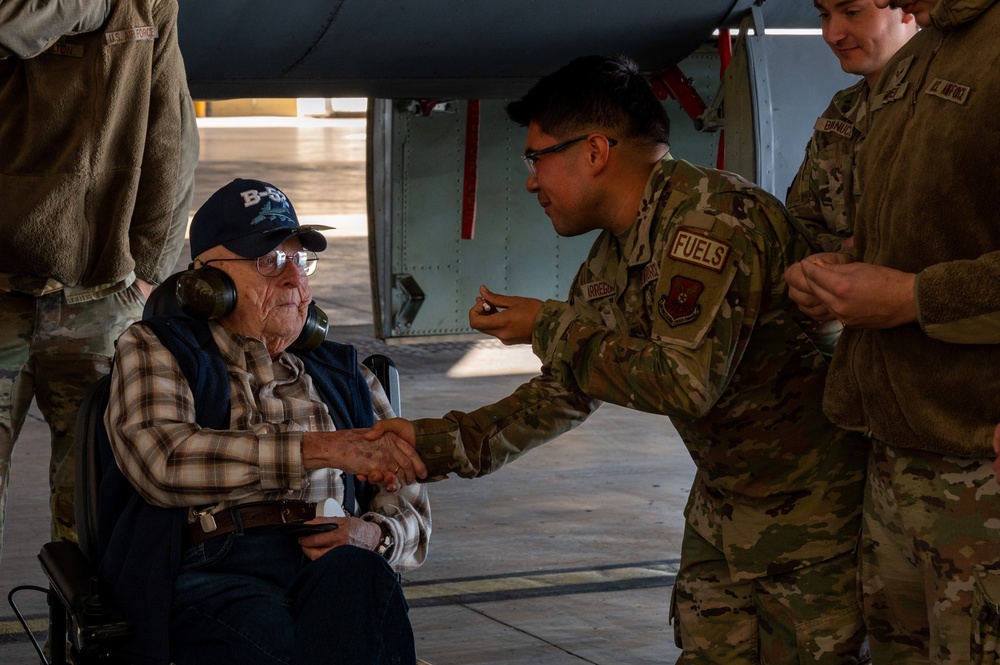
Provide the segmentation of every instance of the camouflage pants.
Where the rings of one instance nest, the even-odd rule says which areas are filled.
[[[1,549],[13,450],[33,397],[49,426],[51,435],[51,454],[49,467],[51,534],[52,539],[75,540],[73,444],[75,423],[79,404],[88,387],[109,371],[115,340],[128,324],[141,317],[144,298],[136,285],[101,299],[67,305],[61,292],[35,297],[25,295],[0,293],[0,545]]]
[[[733,580],[723,553],[690,528],[686,528],[682,548],[682,559],[675,586],[671,609],[676,643],[683,651],[677,663],[685,665],[795,665],[809,663],[840,665],[869,662],[861,611],[856,552],[850,552],[821,563],[774,576],[740,581]]]
[[[958,458],[893,447],[873,440],[864,510],[861,563],[865,613],[869,629],[874,664],[879,665],[999,663],[1000,622],[1000,487],[994,478],[990,458]]]

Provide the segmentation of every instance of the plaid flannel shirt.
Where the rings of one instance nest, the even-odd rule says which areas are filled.
[[[132,325],[118,340],[111,389],[111,398],[104,418],[117,463],[142,496],[151,504],[169,507],[190,507],[214,504],[213,513],[238,505],[259,501],[300,500],[318,502],[330,497],[342,503],[344,491],[343,472],[335,469],[304,471],[301,448],[303,431],[334,431],[334,423],[299,358],[285,351],[273,362],[262,342],[232,334],[216,323],[210,323],[213,337],[230,370],[231,430],[205,430],[196,423],[193,395],[178,363],[152,330],[142,325]],[[413,484],[394,493],[376,492],[365,517],[385,525],[396,540],[389,562],[396,570],[409,570],[424,563],[431,529],[430,507],[425,486]],[[383,388],[372,373],[361,366],[371,390],[375,419],[394,416]]]

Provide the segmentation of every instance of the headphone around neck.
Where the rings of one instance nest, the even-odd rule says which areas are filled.
[[[175,297],[182,311],[192,318],[203,320],[214,320],[232,312],[236,305],[237,293],[232,279],[223,270],[210,266],[205,266],[195,269],[190,269],[176,275]],[[291,345],[291,349],[299,351],[310,351],[320,346],[326,338],[329,326],[329,319],[324,311],[313,302],[309,306],[306,320],[302,330],[295,342]]]

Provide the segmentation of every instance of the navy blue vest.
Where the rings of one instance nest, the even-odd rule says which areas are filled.
[[[169,662],[169,625],[173,584],[179,569],[183,545],[183,530],[187,522],[187,508],[162,508],[146,503],[119,470],[112,453],[102,422],[97,429],[97,444],[100,449],[102,476],[99,497],[99,540],[101,552],[100,571],[103,579],[111,586],[115,602],[122,613],[136,628],[136,636],[124,650],[136,664],[165,665]],[[159,316],[144,321],[173,354],[187,379],[195,399],[197,423],[203,427],[223,430],[228,427],[231,410],[228,371],[206,323],[185,317]],[[338,430],[371,426],[374,421],[370,391],[360,370],[355,347],[327,341],[314,351],[293,353],[301,359]],[[368,485],[349,476],[345,486],[345,505],[350,511],[352,500],[360,507],[359,514],[365,511],[372,493]]]

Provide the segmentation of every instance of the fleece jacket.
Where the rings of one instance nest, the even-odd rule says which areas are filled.
[[[991,434],[1000,419],[1000,208],[996,197],[1000,135],[995,126],[1000,89],[1000,3],[996,0],[942,0],[931,15],[932,26],[923,29],[889,62],[869,98],[871,127],[857,159],[864,190],[858,205],[855,256],[864,262],[916,274],[915,297],[919,322],[884,330],[845,328],[828,377],[824,406],[829,418],[841,426],[867,430],[875,437],[894,446],[967,457],[992,457]]]

